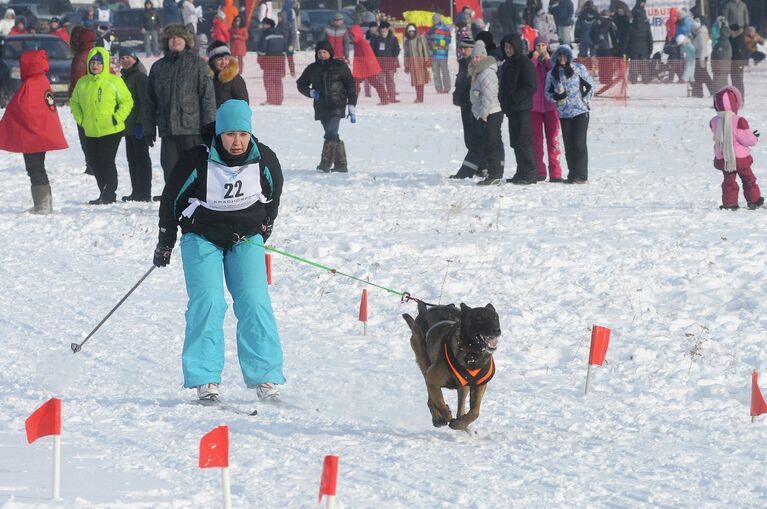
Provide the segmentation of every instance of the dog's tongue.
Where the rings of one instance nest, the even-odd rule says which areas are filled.
[[[487,338],[486,343],[487,347],[491,349],[496,349],[498,345],[498,337],[489,337],[491,338]]]

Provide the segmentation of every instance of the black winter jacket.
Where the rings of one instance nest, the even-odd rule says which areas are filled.
[[[178,53],[169,52],[152,66],[149,75],[148,100],[144,115],[144,129],[149,136],[153,136],[157,127],[160,137],[172,135],[199,135],[203,127],[215,121],[216,106],[213,85],[208,72],[207,66],[191,48]]]
[[[464,57],[459,62],[459,68],[455,82],[455,89],[453,93],[453,105],[463,108],[471,108],[470,92],[471,80],[468,74],[468,67],[471,61],[471,57]]]
[[[218,72],[214,71],[213,84],[216,107],[217,108],[227,100],[232,99],[237,99],[249,102],[249,96],[246,84],[239,72],[239,67],[234,57],[226,57],[228,61],[226,66],[222,71]]]
[[[182,212],[189,204],[189,198],[196,198],[202,201],[206,201],[208,167],[210,154],[206,146],[201,145],[194,147],[183,154],[166,183],[162,196],[159,213],[159,245],[173,247],[176,241],[178,225],[183,233],[193,232],[201,235],[211,242],[225,249],[230,247],[240,237],[250,237],[259,234],[262,226],[267,220],[272,221],[277,217],[283,184],[283,176],[279,160],[273,151],[253,137],[248,156],[243,163],[235,166],[247,166],[241,171],[259,171],[262,194],[268,199],[268,203],[257,202],[245,209],[233,211],[215,211],[199,205],[190,218],[182,216]]]
[[[141,21],[143,29],[147,31],[152,31],[157,30],[159,31],[162,26],[162,23],[160,15],[158,11],[154,9],[149,10],[145,8]]]
[[[390,30],[386,38],[379,35],[372,36],[369,41],[374,53],[379,60],[380,65],[384,71],[393,70],[399,67],[399,62],[398,57],[400,53],[400,46],[398,40]]]
[[[522,43],[519,35],[513,34],[503,38],[500,45],[502,51],[506,43],[510,43],[514,49],[514,55],[504,61],[499,72],[499,98],[502,110],[508,117],[514,112],[531,110],[533,96],[537,88],[537,78],[535,68],[531,61],[522,51]]]
[[[633,11],[636,13],[631,24],[629,31],[627,45],[625,52],[630,59],[650,59],[653,47],[653,38],[650,25],[648,19],[642,16],[640,11]]]
[[[121,70],[121,75],[127,87],[131,93],[134,105],[129,115],[125,121],[125,135],[133,135],[133,131],[136,124],[141,124],[143,120],[143,111],[146,106],[147,100],[148,78],[145,67],[138,61],[132,68]]]
[[[591,28],[591,39],[596,52],[596,56],[600,57],[607,56],[616,56],[619,52],[620,48],[618,38],[617,28],[614,22],[608,17],[604,16],[600,16]]]
[[[330,49],[331,58],[324,61],[317,59],[307,67],[297,81],[297,87],[300,93],[307,97],[311,97],[311,90],[318,90],[320,94],[320,99],[314,101],[315,120],[327,120],[334,117],[345,118],[347,104],[356,105],[357,99],[355,81],[349,68],[343,61],[334,59],[332,49],[327,41],[320,41],[315,49]]]

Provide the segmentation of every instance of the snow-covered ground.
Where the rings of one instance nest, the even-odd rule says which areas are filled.
[[[767,422],[749,420],[750,372],[765,370],[767,211],[719,211],[721,176],[711,166],[710,99],[686,98],[683,85],[633,86],[627,107],[595,100],[589,133],[590,183],[584,186],[553,185],[482,187],[447,180],[465,154],[457,112],[445,97],[416,108],[404,87],[402,104],[379,109],[365,98],[356,125],[343,124],[351,174],[315,174],[322,134],[306,102],[292,97],[283,108],[254,106],[257,135],[281,157],[286,183],[273,246],[429,301],[495,305],[504,331],[496,358],[498,369],[471,434],[431,426],[424,385],[408,343],[409,332],[400,314],[416,310],[391,294],[371,288],[368,336],[356,318],[362,286],[350,280],[274,255],[271,293],[284,345],[288,380],[281,409],[258,404],[242,383],[234,349],[234,317],[227,315],[227,365],[221,391],[230,402],[260,410],[255,418],[192,405],[193,392],[182,388],[180,361],[186,299],[178,252],[167,269],[156,270],[76,356],[68,345],[83,338],[150,266],[157,224],[157,204],[84,205],[97,194],[93,178],[83,174],[83,161],[69,109],[60,110],[72,149],[47,155],[56,214],[45,218],[22,213],[31,201],[21,156],[7,153],[0,162],[4,182],[0,192],[0,314],[2,410],[0,414],[0,508],[206,508],[220,506],[220,475],[196,467],[201,436],[222,422],[230,425],[233,507],[315,507],[323,455],[340,455],[339,500],[346,508],[391,507],[764,507],[767,503],[765,473]],[[50,503],[50,438],[26,445],[23,420],[50,396],[63,398],[63,502]],[[605,367],[595,369],[589,396],[583,394],[591,324],[611,326],[613,335]],[[767,109],[762,92],[767,76],[759,67],[747,73],[747,118],[755,129],[767,125]],[[754,150],[755,172],[766,183],[764,142]],[[122,148],[118,196],[130,192]],[[159,148],[153,148],[156,190],[160,188]],[[264,96],[259,82],[250,80],[255,105]],[[507,148],[506,176],[513,174],[513,156]]]

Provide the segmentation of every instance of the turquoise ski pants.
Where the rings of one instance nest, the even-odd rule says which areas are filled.
[[[188,297],[185,337],[182,360],[185,387],[191,388],[208,383],[221,383],[225,352],[223,324],[227,305],[224,296],[224,279],[233,299],[235,315],[237,319],[237,353],[245,384],[251,386],[266,382],[281,384],[285,382],[283,371],[283,354],[267,286],[264,250],[260,236],[253,237],[250,242],[240,242],[227,251],[194,233],[186,233],[181,238],[181,252]]]

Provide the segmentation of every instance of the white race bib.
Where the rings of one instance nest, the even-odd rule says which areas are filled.
[[[196,198],[189,199],[190,205],[182,212],[183,216],[190,217],[199,205],[208,209],[218,211],[234,211],[246,209],[259,201],[265,204],[269,201],[262,193],[258,162],[254,165],[245,165],[241,167],[227,167],[209,160],[207,171],[206,201],[203,202]]]

